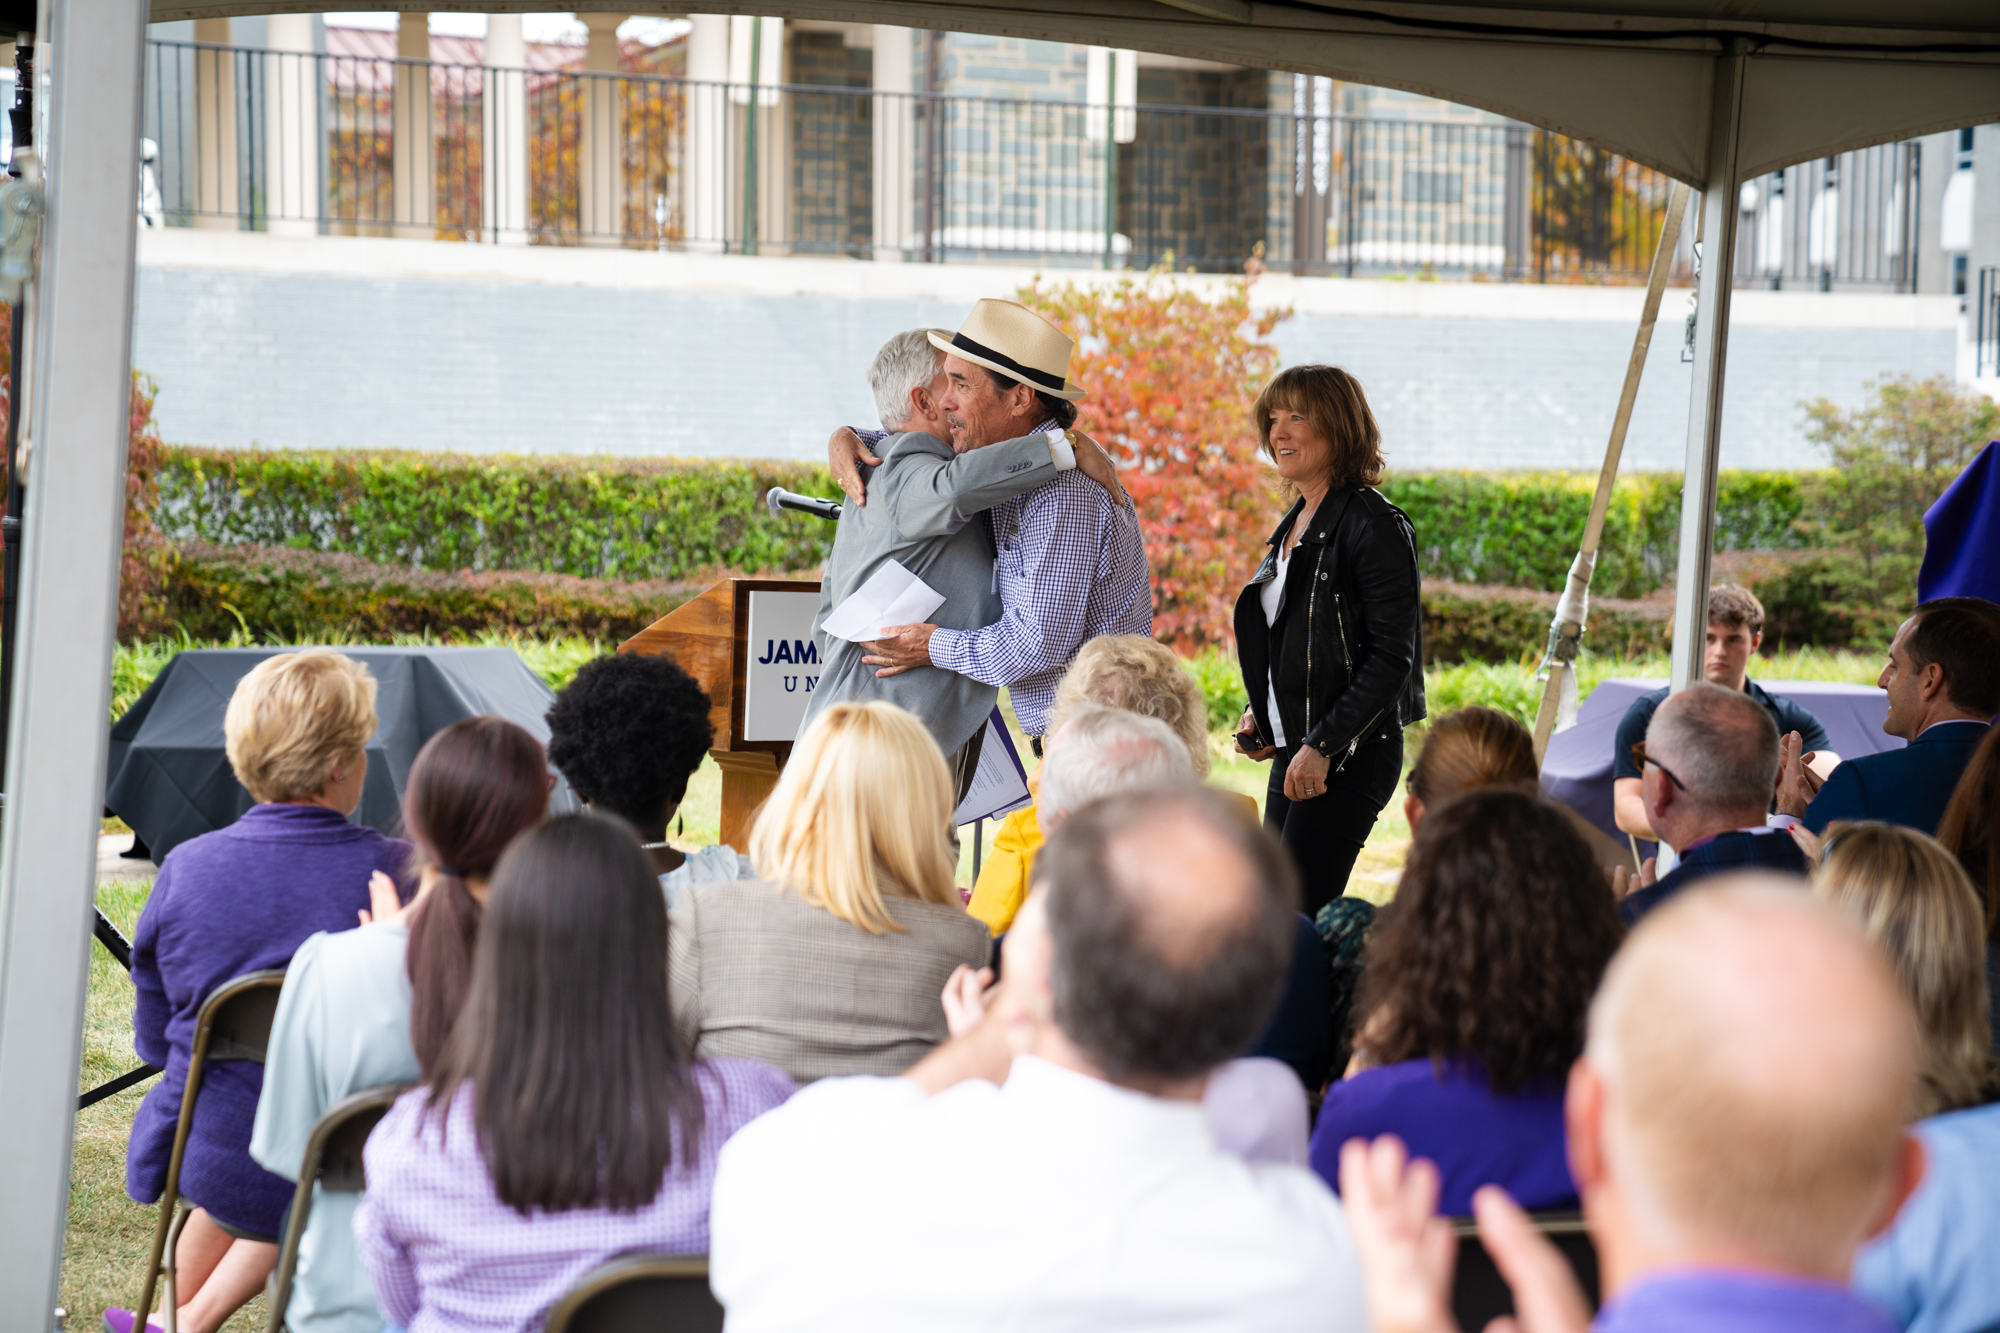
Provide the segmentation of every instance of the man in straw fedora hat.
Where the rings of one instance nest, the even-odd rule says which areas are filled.
[[[877,445],[882,461],[868,471],[875,504],[844,506],[824,569],[816,635],[824,667],[801,724],[801,733],[832,704],[878,700],[894,703],[917,715],[952,762],[960,800],[969,787],[998,687],[954,671],[934,668],[880,675],[864,662],[863,646],[823,632],[828,617],[893,559],[946,599],[930,618],[948,629],[977,630],[1002,620],[1002,606],[994,578],[995,550],[982,512],[1000,501],[1043,485],[1073,468],[1113,495],[1123,495],[1110,459],[1085,435],[1059,430],[1033,434],[975,451],[956,450],[940,404],[947,391],[943,359],[923,328],[894,335],[879,351],[867,375],[886,434]]]
[[[996,552],[993,581],[1003,609],[998,623],[966,631],[925,624],[890,627],[862,660],[883,676],[934,665],[993,686],[1007,685],[1019,724],[1040,745],[1057,682],[1084,642],[1099,635],[1152,633],[1150,575],[1135,511],[1121,491],[1114,494],[1069,470],[1022,494],[996,502],[986,515]],[[1067,378],[1075,341],[1019,302],[981,299],[956,333],[928,335],[944,357],[945,388],[939,402],[957,451],[964,453],[1041,431],[1070,428],[1085,392]],[[842,431],[829,443],[829,466],[855,506],[867,503],[860,465],[879,462],[856,432]]]

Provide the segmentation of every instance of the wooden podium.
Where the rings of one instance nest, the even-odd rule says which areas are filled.
[[[709,751],[723,773],[718,841],[745,852],[751,819],[772,790],[791,749],[798,716],[818,676],[817,650],[812,646],[811,623],[821,586],[818,581],[724,579],[620,645],[618,651],[669,655],[700,684],[712,700],[711,717],[717,744]],[[762,652],[751,653],[753,634]]]

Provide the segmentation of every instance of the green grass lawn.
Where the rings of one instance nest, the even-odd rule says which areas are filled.
[[[123,1191],[125,1143],[144,1085],[78,1113],[71,1181],[71,1202],[61,1291],[71,1330],[94,1330],[106,1305],[129,1305],[136,1299],[157,1210],[132,1203]],[[132,990],[124,974],[102,949],[93,946],[81,1085],[92,1088],[135,1065],[130,1028]],[[1431,716],[1476,703],[1499,708],[1531,723],[1540,692],[1531,665],[1434,667],[1425,674]],[[1222,722],[1211,741],[1213,783],[1252,795],[1261,805],[1270,766],[1236,757],[1228,742],[1242,693],[1228,664],[1212,655],[1196,665],[1211,700],[1211,719]],[[1399,793],[1381,815],[1357,865],[1351,891],[1378,903],[1392,896],[1410,840]],[[1752,671],[1758,679],[1811,679],[1873,684],[1882,665],[1880,656],[1806,650],[1761,660]],[[671,837],[688,848],[714,843],[719,825],[720,772],[710,759],[695,773]],[[513,647],[555,689],[604,646],[582,639],[551,641],[489,635],[486,644]],[[138,696],[175,651],[195,644],[171,641],[120,648],[116,665],[114,716]],[[1667,659],[1615,659],[1585,656],[1579,668],[1580,696],[1611,676],[1665,677]],[[152,882],[124,879],[99,885],[98,904],[129,935]],[[265,1321],[261,1297],[229,1324],[238,1331],[262,1326]],[[1037,764],[1008,707],[1002,706],[1024,763],[1031,771]],[[970,886],[974,839],[963,837],[959,882]],[[1413,728],[1406,739],[1406,756],[1413,756],[1421,741],[1421,728]],[[989,849],[997,824],[989,820],[982,831]]]

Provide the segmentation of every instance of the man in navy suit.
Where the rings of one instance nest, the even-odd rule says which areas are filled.
[[[1644,741],[1635,747],[1645,813],[1650,827],[1680,855],[1678,866],[1654,883],[1654,861],[1645,862],[1637,887],[1628,894],[1623,870],[1614,875],[1614,892],[1621,892],[1620,913],[1629,924],[1699,879],[1729,871],[1758,870],[1804,876],[1810,865],[1787,831],[1767,825],[1766,814],[1779,770],[1779,736],[1768,709],[1743,691],[1702,682],[1669,697],[1653,715]]]
[[[1908,740],[1908,747],[1844,761],[1820,785],[1806,765],[1807,754],[1796,732],[1784,738],[1778,801],[1780,812],[1799,816],[1810,831],[1819,835],[1834,821],[1879,820],[1933,833],[1957,783],[2000,708],[2000,606],[1977,597],[1949,597],[1922,603],[1897,632],[1878,683],[1889,697],[1883,731]]]

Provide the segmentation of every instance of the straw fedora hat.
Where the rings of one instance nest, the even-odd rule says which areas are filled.
[[[1066,378],[1075,345],[1073,340],[1036,313],[1016,302],[989,298],[979,300],[963,325],[948,340],[935,331],[928,335],[932,344],[947,354],[967,360],[1049,395],[1073,402],[1086,398],[1086,391]]]

